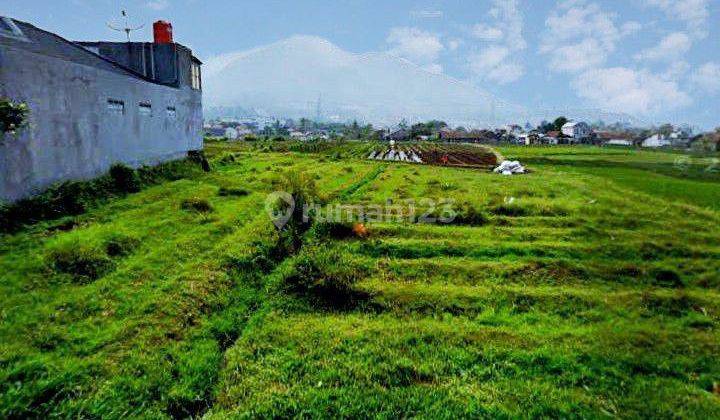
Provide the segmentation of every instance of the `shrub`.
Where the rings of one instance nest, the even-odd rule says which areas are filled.
[[[452,223],[466,225],[481,226],[487,224],[489,220],[488,216],[470,203],[464,202],[459,205],[454,219]]]
[[[234,196],[239,197],[246,196],[250,194],[250,192],[246,190],[241,188],[225,187],[221,187],[218,192],[219,197],[220,196]]]
[[[112,257],[125,256],[130,254],[139,244],[139,239],[119,233],[114,233],[105,242],[106,253]]]
[[[211,168],[210,164],[202,150],[197,150],[193,151],[188,151],[188,159],[193,162],[198,163],[204,172],[210,172]]]
[[[229,257],[225,263],[226,268],[252,275],[258,275],[258,273],[270,273],[280,261],[287,256],[285,251],[278,241],[255,241],[252,245],[253,251],[249,254],[238,257]]]
[[[141,187],[141,183],[140,178],[136,171],[129,167],[121,163],[113,164],[109,171],[109,175],[113,182],[116,191],[123,193],[131,193],[140,191]]]
[[[49,267],[55,272],[70,275],[76,283],[84,284],[96,280],[112,270],[114,264],[103,249],[97,246],[78,240],[72,240],[57,244],[49,249],[46,255],[46,260]]]
[[[668,269],[658,269],[651,272],[654,279],[653,284],[663,287],[674,288],[680,288],[684,287],[684,283],[678,273],[672,270]]]
[[[188,211],[192,211],[200,213],[208,213],[214,210],[212,206],[207,199],[194,197],[192,198],[184,199],[181,203],[181,209]]]
[[[28,106],[24,103],[16,103],[4,98],[0,98],[0,132],[5,133],[11,133],[25,126],[29,112]]]
[[[314,294],[324,298],[345,300],[351,294],[355,283],[367,274],[367,269],[349,261],[336,250],[323,247],[313,247],[304,249],[295,259],[292,271],[284,277],[285,286],[296,292]]]
[[[516,217],[523,216],[527,216],[529,213],[528,209],[525,207],[515,203],[505,203],[494,206],[491,210],[492,213],[497,215],[506,216]]]
[[[226,164],[234,163],[236,161],[235,154],[233,153],[227,152],[222,154],[219,158],[215,159],[215,163],[216,162],[223,165]]]
[[[254,135],[250,134],[248,136],[247,134],[244,138],[245,141],[252,142],[258,141],[258,137]]]
[[[317,238],[322,239],[347,239],[356,236],[353,223],[347,222],[337,222],[325,221],[327,222],[317,223],[314,228],[314,232]]]

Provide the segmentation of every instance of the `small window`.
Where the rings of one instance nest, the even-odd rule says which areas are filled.
[[[152,116],[152,107],[151,103],[147,102],[140,102],[139,105],[139,111],[140,115]]]
[[[124,101],[113,99],[108,99],[107,102],[107,108],[110,113],[115,114],[121,115],[124,114],[125,108],[125,106]]]
[[[196,63],[192,63],[191,66],[191,87],[196,90],[201,90],[201,78],[200,65]]]
[[[174,106],[170,106],[166,108],[166,113],[169,118],[175,118],[176,116],[176,109]]]

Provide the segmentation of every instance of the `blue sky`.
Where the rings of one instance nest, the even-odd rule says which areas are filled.
[[[305,0],[301,1],[101,0],[2,0],[0,14],[28,21],[72,40],[122,39],[122,35],[110,31],[105,25],[125,7],[136,21],[148,24],[145,30],[134,37],[138,40],[151,38],[151,22],[159,18],[173,21],[176,40],[190,47],[203,59],[264,45],[298,34],[319,36],[350,52],[388,51],[432,71],[469,81],[507,101],[535,109],[597,108],[628,113],[649,122],[687,122],[707,129],[720,124],[720,0],[583,0],[393,1]]]

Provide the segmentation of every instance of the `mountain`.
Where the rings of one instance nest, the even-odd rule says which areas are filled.
[[[315,117],[319,109],[324,119],[346,120],[356,118],[362,121],[391,124],[405,118],[411,121],[439,118],[449,122],[480,125],[506,121],[524,113],[520,107],[502,102],[483,90],[445,75],[431,73],[404,59],[385,53],[354,54],[343,50],[325,39],[311,36],[295,36],[266,46],[246,51],[226,54],[207,60],[204,70],[204,100],[207,108],[259,110],[272,115],[295,117]]]

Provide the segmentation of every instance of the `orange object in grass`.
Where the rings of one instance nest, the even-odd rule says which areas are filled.
[[[353,226],[353,233],[357,236],[361,238],[366,238],[369,234],[368,230],[366,227],[363,223],[355,223]]]

